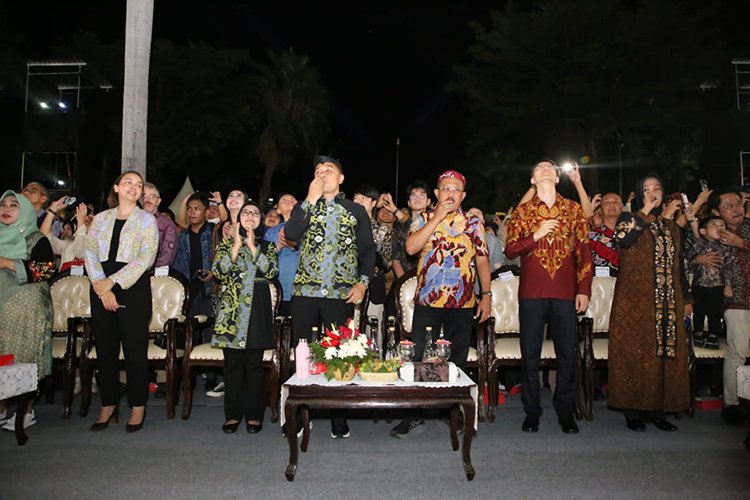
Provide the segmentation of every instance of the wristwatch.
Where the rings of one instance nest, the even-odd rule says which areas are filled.
[[[492,291],[488,290],[489,291],[480,291],[479,295],[482,296],[487,296],[492,297],[493,295]]]

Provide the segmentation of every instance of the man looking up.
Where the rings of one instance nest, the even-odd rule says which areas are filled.
[[[521,256],[521,271],[518,295],[519,301],[520,336],[522,360],[522,400],[526,417],[522,426],[523,432],[537,432],[539,420],[542,413],[538,372],[545,327],[545,323],[549,323],[554,345],[557,363],[557,381],[553,402],[562,431],[566,433],[577,433],[578,429],[574,416],[576,390],[575,375],[577,333],[577,313],[583,313],[588,307],[593,276],[592,257],[589,246],[587,221],[580,205],[559,195],[555,190],[560,179],[558,170],[554,162],[546,160],[536,164],[532,171],[531,183],[536,191],[531,200],[522,204],[514,211],[509,225],[505,253],[509,260]]]
[[[285,226],[291,215],[293,209],[297,204],[296,198],[290,194],[281,194],[278,199],[277,211],[281,220],[278,225],[268,228],[264,236],[264,240],[275,243],[278,255],[279,275],[278,279],[282,287],[282,299],[279,309],[279,314],[286,317],[291,315],[291,303],[293,282],[299,261],[299,250],[297,243],[286,238]]]
[[[734,271],[732,278],[732,296],[724,299],[724,319],[727,331],[727,347],[724,359],[723,373],[724,395],[724,407],[722,413],[725,420],[732,425],[743,425],[743,416],[739,406],[737,380],[737,369],[745,363],[750,354],[750,285],[748,281],[750,274],[750,220],[744,217],[743,199],[739,192],[725,191],[720,193],[714,193],[709,200],[709,208],[714,215],[719,216],[725,221],[726,229],[719,233],[721,243],[730,247],[733,253]],[[722,258],[716,253],[707,253],[697,256],[694,260],[698,263],[718,268],[723,264]]]
[[[152,214],[156,219],[159,235],[159,248],[154,267],[170,266],[175,256],[177,249],[177,238],[176,227],[170,218],[160,213],[158,210],[161,200],[159,190],[155,184],[148,182],[144,182],[143,187],[143,206],[144,210]]]
[[[420,254],[417,270],[417,284],[412,332],[412,338],[415,343],[415,360],[422,361],[426,342],[426,328],[431,327],[434,335],[443,330],[445,339],[451,342],[450,360],[463,370],[466,366],[472,328],[477,317],[481,323],[489,317],[491,305],[490,276],[488,253],[483,225],[477,217],[469,215],[460,208],[465,196],[466,178],[458,172],[450,170],[439,175],[435,195],[438,202],[434,212],[423,212],[412,227],[412,231],[406,242],[406,252],[411,255]],[[412,414],[391,430],[391,436],[403,439],[424,423],[423,419]],[[480,299],[478,305],[474,291],[477,274],[480,285]]]
[[[48,191],[44,185],[38,182],[29,182],[21,191],[22,195],[29,200],[33,207],[37,216],[37,226],[40,228],[46,217],[46,204],[49,199],[49,195]],[[53,212],[55,216],[51,231],[54,236],[60,238],[63,231],[63,224],[58,214]]]
[[[286,238],[298,242],[300,249],[300,261],[293,284],[293,294],[291,307],[293,332],[292,347],[296,346],[300,338],[310,339],[312,327],[331,324],[340,325],[353,316],[355,304],[361,303],[372,276],[375,262],[375,245],[373,241],[369,219],[363,207],[346,198],[340,191],[344,176],[341,164],[337,159],[327,156],[319,156],[314,159],[315,176],[309,187],[306,199],[295,207],[285,227]],[[349,429],[344,417],[335,415],[332,420],[332,438],[349,438]]]

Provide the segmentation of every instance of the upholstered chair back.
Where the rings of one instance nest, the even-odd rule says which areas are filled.
[[[417,286],[417,277],[416,275],[404,281],[401,285],[397,299],[400,305],[402,313],[401,326],[402,330],[406,332],[411,332],[412,330],[415,305],[415,297]]]
[[[76,317],[91,317],[90,290],[90,282],[88,277],[84,276],[63,276],[56,280],[51,284],[50,291],[53,308],[53,322],[52,329],[56,332],[66,332],[68,327],[67,322],[69,318]]]
[[[149,330],[153,332],[163,332],[165,324],[169,319],[179,317],[183,314],[184,303],[186,299],[186,291],[184,286],[177,278],[170,276],[151,276],[152,305],[152,312],[149,324]]]
[[[610,316],[616,282],[616,278],[612,277],[593,277],[592,292],[586,315],[593,319],[593,332],[598,333],[609,332]]]
[[[493,280],[491,284],[492,295],[491,304],[491,315],[494,319],[494,333],[497,335],[512,333],[519,333],[520,329],[518,295],[519,277],[514,275],[511,279],[504,281],[499,277]]]

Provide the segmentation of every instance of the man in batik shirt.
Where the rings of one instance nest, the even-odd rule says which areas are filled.
[[[488,252],[483,224],[478,218],[461,210],[461,204],[465,197],[466,178],[458,172],[449,170],[439,176],[435,195],[438,202],[434,212],[424,212],[416,221],[406,242],[406,251],[410,254],[420,254],[417,272],[418,279],[412,328],[412,339],[415,343],[415,360],[421,361],[426,341],[426,328],[430,326],[435,337],[442,329],[445,339],[452,342],[450,360],[460,367],[465,368],[469,350],[470,337],[475,317],[482,322],[489,318],[491,304],[490,275]],[[392,430],[391,435],[402,439],[423,424],[423,419],[410,415]],[[480,285],[480,299],[478,303],[474,291],[474,284],[478,276]]]
[[[575,375],[577,332],[577,314],[587,310],[593,277],[592,258],[589,246],[587,221],[580,205],[559,195],[555,190],[560,178],[557,166],[551,161],[541,161],[533,167],[531,182],[537,192],[530,201],[521,204],[514,212],[509,225],[505,253],[509,260],[521,256],[521,271],[518,295],[519,301],[520,336],[522,360],[522,400],[526,416],[521,429],[526,432],[537,432],[539,420],[542,413],[538,372],[546,322],[554,343],[557,365],[557,382],[553,401],[561,429],[566,433],[578,433],[574,417],[576,392]]]
[[[346,198],[339,190],[344,178],[342,165],[337,159],[326,156],[319,156],[314,159],[315,177],[311,183],[305,200],[295,206],[285,227],[285,237],[298,243],[300,250],[299,262],[293,285],[291,308],[293,334],[292,347],[296,346],[300,338],[311,339],[311,327],[341,325],[354,316],[354,306],[361,303],[373,274],[376,255],[369,219],[363,207]],[[334,413],[331,434],[332,438],[349,438],[350,432],[345,419],[340,413]]]

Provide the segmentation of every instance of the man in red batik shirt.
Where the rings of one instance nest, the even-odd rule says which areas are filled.
[[[536,189],[536,193],[530,201],[521,204],[514,212],[509,225],[505,253],[509,260],[521,256],[521,270],[518,296],[519,302],[520,336],[522,360],[522,400],[526,416],[521,429],[526,432],[537,432],[540,417],[542,413],[538,372],[545,324],[549,324],[557,361],[557,383],[553,401],[562,431],[566,433],[578,433],[574,415],[576,391],[575,374],[577,331],[577,313],[583,313],[588,307],[593,276],[587,222],[580,205],[559,195],[555,190],[560,178],[558,168],[552,161],[546,160],[535,164],[530,182]]]

